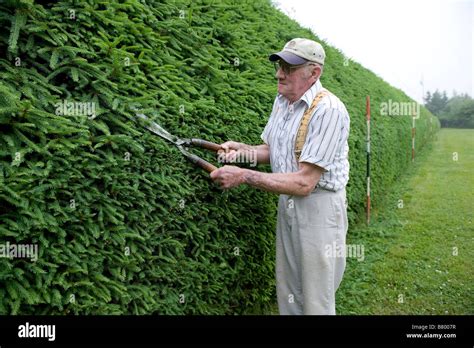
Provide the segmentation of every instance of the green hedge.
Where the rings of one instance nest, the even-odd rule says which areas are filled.
[[[293,37],[315,37],[310,31],[302,28],[272,7],[269,1],[113,1],[22,1],[5,1],[0,6],[0,181],[0,244],[38,244],[39,260],[0,258],[0,314],[144,314],[219,314],[260,312],[274,301],[274,261],[275,195],[245,187],[223,192],[212,183],[204,171],[186,162],[178,150],[143,128],[131,108],[139,108],[174,134],[184,137],[201,137],[218,143],[230,139],[256,144],[267,120],[276,91],[273,67],[267,62],[267,56]],[[351,177],[349,189],[351,223],[363,213],[365,194],[365,95],[371,94],[373,109],[388,99],[409,101],[407,97],[355,62],[344,65],[344,57],[336,50],[326,45],[327,63],[322,83],[345,102],[352,118],[350,145]],[[375,200],[409,165],[411,124],[410,117],[376,116],[373,123],[373,189]],[[94,102],[96,115],[65,115],[58,111],[58,103]],[[422,117],[417,123],[417,144],[425,144],[439,125],[434,122],[430,133],[427,111],[422,110]],[[215,163],[212,154],[194,150]]]

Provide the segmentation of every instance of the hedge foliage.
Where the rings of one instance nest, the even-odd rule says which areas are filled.
[[[245,187],[223,192],[213,185],[206,173],[186,162],[177,149],[144,129],[132,110],[137,107],[171,132],[182,137],[199,137],[219,143],[229,139],[256,144],[269,114],[276,89],[273,68],[267,60],[268,55],[293,37],[316,37],[274,8],[269,1],[137,1],[57,1],[12,0],[0,3],[0,243],[38,244],[38,260],[0,258],[0,314],[45,314],[221,314],[258,312],[274,301],[274,239],[276,195]],[[385,101],[409,101],[408,97],[353,61],[347,62],[338,50],[326,45],[327,65],[321,82],[344,101],[353,120],[350,141],[351,180],[349,185],[350,217],[353,223],[365,208],[365,95],[371,94],[373,109]],[[411,117],[375,116],[373,123],[373,192],[375,198],[394,182],[410,162]],[[427,143],[438,126],[424,109],[417,123],[417,145]],[[77,102],[94,103],[95,113],[66,113],[69,104]],[[192,150],[215,162],[213,154]]]

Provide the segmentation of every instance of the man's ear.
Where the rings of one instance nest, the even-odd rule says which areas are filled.
[[[312,76],[316,78],[317,81],[320,77],[322,73],[322,68],[318,65],[314,65],[314,67],[312,71]]]

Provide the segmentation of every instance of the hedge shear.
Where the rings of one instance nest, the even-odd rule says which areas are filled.
[[[205,170],[210,173],[218,168],[217,167],[198,156],[191,153],[187,151],[187,147],[194,146],[217,152],[223,148],[218,144],[201,139],[197,138],[185,138],[183,139],[171,134],[155,122],[151,121],[148,117],[143,114],[137,114],[137,116],[147,121],[147,125],[146,128],[152,132],[174,144],[186,158],[194,164],[199,166]]]

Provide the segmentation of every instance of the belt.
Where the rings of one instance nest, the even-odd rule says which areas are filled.
[[[329,192],[333,192],[333,193],[337,192],[337,191],[325,188],[318,185],[317,185],[313,191],[310,193],[315,193],[319,191]]]

